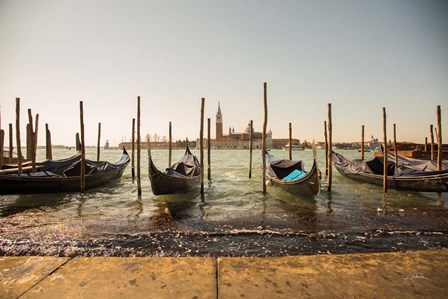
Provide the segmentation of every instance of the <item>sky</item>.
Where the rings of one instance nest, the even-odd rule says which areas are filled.
[[[327,119],[327,104],[332,103],[333,142],[360,141],[361,125],[365,126],[366,141],[372,136],[382,139],[382,107],[387,108],[388,140],[393,138],[393,124],[397,123],[397,140],[423,143],[429,135],[429,125],[437,123],[436,107],[441,104],[443,141],[448,141],[448,0],[380,0],[372,1],[350,0],[327,1],[243,0],[126,1],[64,0],[0,0],[0,102],[2,129],[15,122],[15,98],[21,98],[21,132],[24,139],[28,108],[39,115],[39,144],[45,144],[44,124],[49,123],[53,144],[74,145],[75,133],[80,131],[79,102],[83,101],[86,145],[96,145],[98,122],[102,127],[102,144],[108,139],[112,145],[130,139],[133,119],[137,113],[137,96],[141,97],[141,134],[168,136],[168,123],[172,122],[174,140],[199,137],[201,98],[205,98],[205,119],[211,118],[213,139],[215,135],[215,118],[219,101],[223,115],[224,133],[231,127],[242,132],[251,119],[256,130],[261,132],[263,119],[263,81],[268,84],[268,127],[273,131],[273,138],[287,138],[289,121],[293,127],[293,138],[324,141],[324,123]]]

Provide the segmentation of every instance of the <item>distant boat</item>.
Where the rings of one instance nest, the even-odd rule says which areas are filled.
[[[36,173],[31,173],[31,167],[27,164],[22,164],[23,168],[23,173],[19,175],[17,166],[10,165],[6,168],[0,171],[0,194],[22,194],[45,193],[72,192],[80,191],[80,179],[81,157],[80,152],[66,159],[56,160],[49,160],[42,162],[36,164]],[[121,177],[123,172],[130,160],[128,153],[123,148],[123,153],[119,160],[113,164],[106,161],[97,161],[85,160],[85,188],[86,190],[101,186]]]
[[[201,170],[199,163],[196,157],[192,154],[187,145],[185,154],[180,161],[174,164],[163,172],[159,171],[154,164],[151,155],[149,155],[149,176],[152,188],[153,195],[176,194],[186,193],[199,186]]]
[[[368,149],[366,149],[365,147],[364,152],[369,152],[372,150]],[[358,148],[358,152],[361,152],[363,150],[359,149]]]
[[[395,160],[394,156],[388,154],[387,173],[387,186],[392,189],[407,190],[425,192],[448,192],[448,161],[444,161],[442,169],[439,171],[434,161],[427,161],[408,158],[398,156],[398,167],[396,170]],[[381,186],[383,185],[383,170],[384,168],[383,159],[376,157],[370,160],[366,160],[358,159],[350,160],[337,153],[333,152],[333,159],[335,167],[340,174],[346,177],[354,180],[361,181]]]
[[[267,183],[275,187],[282,189],[287,192],[296,195],[319,195],[320,191],[320,177],[317,165],[316,159],[314,159],[311,169],[307,173],[304,169],[302,160],[295,160],[279,159],[267,152],[266,157],[267,162],[266,175]]]
[[[295,151],[302,151],[305,149],[299,145],[300,144],[294,143],[293,143],[291,147],[292,150]],[[290,147],[289,143],[287,144],[283,147],[283,150],[288,150],[289,152],[289,147]]]

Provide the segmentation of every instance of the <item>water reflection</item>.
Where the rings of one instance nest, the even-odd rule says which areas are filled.
[[[383,193],[381,197],[381,206],[377,208],[377,211],[378,215],[383,215],[383,216],[387,215],[387,193]]]
[[[326,214],[327,216],[331,214],[333,211],[331,204],[332,206],[332,194],[331,192],[327,192],[326,195]]]
[[[75,198],[71,194],[59,193],[54,194],[46,194],[37,196],[29,194],[17,195],[5,197],[0,197],[0,217],[13,215],[19,213],[32,209],[37,209],[43,211],[48,208],[55,209],[62,209],[65,204],[72,202]]]
[[[444,203],[443,199],[442,198],[442,193],[438,192],[440,193],[437,193],[437,206],[442,207],[443,207]]]

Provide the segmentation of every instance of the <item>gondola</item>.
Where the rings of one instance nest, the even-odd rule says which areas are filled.
[[[153,195],[177,194],[186,193],[199,186],[201,170],[200,165],[196,157],[192,154],[187,146],[185,154],[180,161],[174,164],[163,172],[159,171],[154,164],[151,156],[149,153],[149,176],[152,188]]]
[[[79,153],[69,158],[60,160],[49,160],[36,164],[36,172],[32,173],[30,167],[25,167],[23,174],[18,174],[17,168],[11,168],[0,171],[0,194],[22,194],[45,193],[72,192],[80,191],[80,177],[81,157]],[[117,162],[113,163],[105,161],[97,161],[85,160],[85,190],[101,186],[121,177],[124,170],[129,163],[130,157],[124,148],[123,153]]]
[[[401,157],[398,157],[398,167],[396,168],[394,156],[388,154],[387,169],[387,187],[393,189],[426,192],[448,192],[448,162],[445,161],[440,172],[433,161],[426,161]],[[383,185],[383,159],[376,157],[370,160],[366,160],[358,159],[350,160],[337,153],[333,152],[333,159],[335,167],[340,174],[348,178],[381,186]]]
[[[319,195],[320,191],[320,176],[316,160],[314,157],[312,168],[307,172],[305,171],[301,160],[295,160],[281,159],[277,158],[271,154],[266,153],[266,176],[267,184],[277,187],[291,194],[298,195]]]

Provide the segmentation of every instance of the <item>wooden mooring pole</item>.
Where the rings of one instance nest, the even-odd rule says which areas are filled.
[[[13,124],[11,123],[9,123],[9,159],[8,163],[10,163],[10,165],[13,161]]]
[[[169,125],[169,152],[168,163],[168,167],[172,166],[171,165],[172,157],[172,123],[170,120]],[[148,137],[149,139],[149,136]]]
[[[80,190],[83,194],[85,191],[85,146],[84,125],[83,102],[83,101],[80,101],[80,139],[81,137],[80,143],[81,157],[80,178]]]
[[[51,137],[51,133],[49,129],[48,123],[45,124],[46,132],[46,159],[48,160],[52,160],[52,150]]]
[[[22,153],[21,148],[20,129],[20,98],[16,98],[16,140],[17,146],[18,166],[18,173],[21,174],[22,174]]]
[[[39,118],[39,114],[36,114],[34,130],[33,135],[32,154],[33,159],[32,164],[32,169],[33,173],[36,172],[36,164],[37,152],[38,134],[38,128]]]
[[[327,188],[328,192],[331,192],[332,182],[332,112],[331,103],[328,103],[328,154],[328,166],[327,164],[328,170],[328,184]]]
[[[396,131],[396,125],[394,122],[393,126],[394,142],[394,148],[395,164],[395,173],[399,172],[398,171],[398,150],[397,146]]]
[[[76,151],[81,151],[81,146],[80,135],[81,134],[77,133],[75,135],[75,143]]]
[[[1,105],[0,107],[0,168],[3,164],[4,154],[4,147],[5,133],[3,129],[2,130],[1,119]]]
[[[387,135],[386,116],[386,108],[384,107],[382,108],[383,112],[383,140],[384,144],[383,163],[383,192],[386,193],[387,193],[387,176],[388,172],[387,165],[387,156],[388,152]]]
[[[31,126],[29,122],[26,126],[26,160],[30,161],[31,159],[32,161],[32,124]]]
[[[35,167],[36,159],[34,156],[34,137],[33,118],[33,114],[31,113],[31,109],[28,109],[28,119],[27,134],[26,146],[27,150],[27,155],[26,155],[28,160],[31,160],[32,165],[34,165],[33,168],[33,172],[37,171]]]
[[[263,195],[266,195],[266,135],[268,118],[267,97],[267,84],[265,81],[263,85],[264,93],[264,118],[263,125],[262,146],[262,171]]]
[[[432,123],[430,126],[430,131],[431,147],[431,160],[433,161],[435,159],[434,154],[434,131]]]
[[[365,145],[364,141],[365,135],[365,129],[364,125],[362,125],[361,136],[361,159],[364,160],[364,149]]]
[[[207,166],[208,171],[207,172],[208,176],[208,180],[211,181],[211,119],[209,118],[207,118],[207,125],[208,129],[207,134]]]
[[[204,148],[203,143],[204,123],[204,114],[205,98],[201,98],[201,107],[200,126],[200,157],[201,173],[200,177],[201,183],[201,198],[205,197],[204,196]]]
[[[133,118],[132,121],[132,137],[131,139],[132,143],[131,148],[132,146],[131,153],[131,167],[132,179],[136,178],[135,177],[135,118]],[[149,136],[148,137],[149,139]]]
[[[324,130],[325,148],[325,175],[328,176],[328,140],[327,125],[327,121],[324,121]]]
[[[4,165],[3,164],[4,154],[4,135],[5,137],[4,130],[2,129],[0,129],[0,166]]]
[[[441,116],[441,107],[439,104],[437,107],[437,128],[438,126],[437,135],[438,146],[437,157],[437,164],[439,172],[441,169],[442,171],[442,154],[443,150],[442,135]]]
[[[101,140],[100,142],[101,138],[101,123],[98,123],[98,129],[97,146],[97,161],[100,161],[100,154]]]
[[[292,160],[292,124],[290,121],[289,126],[289,160]]]
[[[5,134],[3,130],[2,131],[1,114],[1,105],[0,108],[0,146],[0,168],[3,164],[4,152],[4,144]]]
[[[141,155],[140,157],[141,149],[140,141],[141,137],[140,133],[141,117],[140,119],[141,113],[141,106],[140,96],[138,96],[137,101],[137,184],[138,194],[139,198],[142,194],[141,183],[141,174],[140,161]]]
[[[253,145],[253,120],[250,120],[250,124],[249,147],[250,154],[249,157],[249,178],[253,177],[252,176],[252,163]]]

